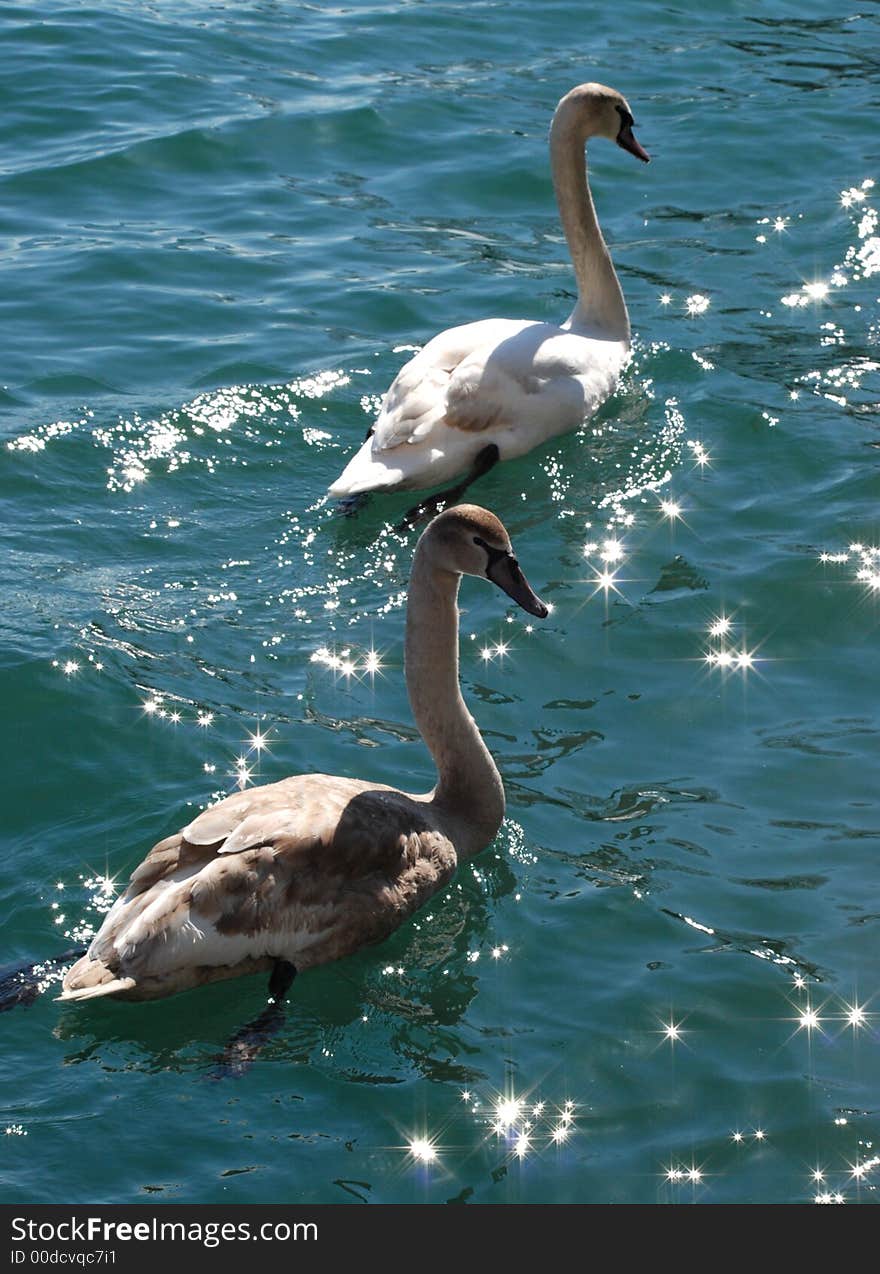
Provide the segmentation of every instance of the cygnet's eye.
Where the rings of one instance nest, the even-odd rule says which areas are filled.
[[[490,545],[481,537],[475,535],[473,538],[475,544],[483,548],[487,555],[487,567],[486,571],[487,577],[491,578],[491,573],[495,565],[501,560],[511,557],[510,553],[506,550],[496,548]]]

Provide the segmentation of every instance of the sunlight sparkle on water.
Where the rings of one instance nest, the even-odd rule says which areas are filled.
[[[364,668],[367,673],[372,676],[381,671],[383,665],[379,654],[374,649],[370,649],[366,654],[364,660]]]
[[[528,1134],[524,1132],[519,1135],[514,1146],[514,1152],[519,1159],[524,1158],[530,1147],[530,1138]]]
[[[847,1006],[846,1020],[848,1025],[855,1029],[861,1028],[867,1024],[867,1015],[865,1009],[858,1005]]]
[[[255,751],[259,755],[264,749],[268,750],[268,732],[263,732],[258,728],[248,736],[247,740],[250,751]]]
[[[685,307],[686,313],[690,316],[696,316],[704,314],[710,306],[710,299],[704,295],[700,294],[693,294],[685,299]]]
[[[437,1159],[437,1152],[433,1143],[425,1138],[414,1138],[409,1143],[408,1149],[413,1158],[419,1163],[427,1164],[433,1162]]]
[[[711,465],[711,458],[701,441],[696,440],[689,440],[687,444],[693,456],[695,464],[701,469]]]
[[[755,668],[756,660],[753,651],[745,650],[721,649],[704,652],[703,660],[708,666],[729,670],[734,669],[745,673]]]
[[[799,1030],[806,1030],[809,1034],[814,1030],[821,1030],[821,1020],[818,1014],[815,1010],[808,1006],[797,1018]]]
[[[841,565],[851,563],[855,566],[852,576],[853,581],[867,588],[869,595],[880,594],[880,550],[873,546],[857,542],[850,544],[847,549],[835,552],[822,551],[817,557],[821,565]]]
[[[604,592],[606,599],[610,591],[619,592],[616,586],[616,573],[609,571],[595,571],[593,582],[595,586],[594,591],[594,596],[600,592]]]
[[[495,1113],[497,1123],[504,1130],[508,1129],[519,1120],[523,1110],[523,1100],[518,1098],[500,1098],[496,1104]]]
[[[252,768],[247,763],[247,758],[242,756],[236,759],[235,764],[235,770],[230,773],[234,777],[240,789],[244,789],[251,779],[253,773]]]

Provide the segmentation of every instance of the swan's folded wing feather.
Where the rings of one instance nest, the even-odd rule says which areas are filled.
[[[448,418],[449,393],[464,365],[469,366],[466,375],[469,384],[479,380],[480,371],[506,342],[517,339],[523,331],[539,325],[519,320],[487,319],[449,329],[437,335],[403,367],[387,392],[372,437],[373,450],[377,452],[388,450],[405,443],[422,443],[436,426],[447,424],[454,428],[477,430],[489,428],[498,416],[498,405],[491,390],[487,394],[483,411],[477,402],[460,416],[467,424],[459,424]]]
[[[381,452],[403,444],[417,442],[444,416],[446,395],[451,369],[426,359],[423,351],[402,369],[386,394],[381,413],[376,422],[372,439],[373,450]]]
[[[540,437],[547,429],[554,433],[575,427],[611,389],[620,369],[623,347],[618,343],[589,340],[550,324],[501,320],[490,320],[442,333],[404,367],[388,392],[371,441],[376,455],[406,443],[436,444],[441,450],[450,448],[449,429],[462,435],[509,429]]]

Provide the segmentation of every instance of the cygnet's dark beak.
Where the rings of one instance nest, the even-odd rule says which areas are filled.
[[[528,583],[515,556],[510,552],[501,552],[497,550],[492,552],[487,570],[487,577],[500,588],[528,613],[539,618],[545,618],[549,612],[548,608],[534,592]]]
[[[651,158],[635,137],[632,130],[633,126],[632,121],[625,118],[616,139],[619,146],[631,153],[644,162],[649,163]]]

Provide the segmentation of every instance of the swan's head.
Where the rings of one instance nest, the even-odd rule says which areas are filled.
[[[489,511],[475,505],[459,505],[445,511],[433,520],[423,534],[418,548],[429,553],[434,568],[458,575],[470,575],[488,579],[500,588],[527,612],[540,618],[548,616],[548,608],[532,590],[521,570],[506,529],[500,520]]]
[[[644,162],[650,162],[650,157],[633,134],[634,120],[629,104],[622,94],[611,88],[598,83],[590,82],[574,87],[559,103],[555,118],[577,129],[583,140],[591,136],[602,136],[612,141]]]

